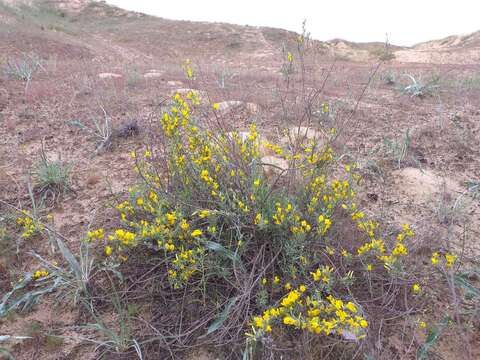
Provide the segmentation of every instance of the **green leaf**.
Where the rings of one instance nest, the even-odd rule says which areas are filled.
[[[204,244],[207,249],[212,251],[217,252],[228,258],[239,265],[243,272],[245,269],[238,254],[226,248],[222,245],[218,243],[211,241],[204,241]]]
[[[2,348],[0,348],[0,355],[3,355],[4,356],[6,360],[15,360],[15,359],[11,353],[6,349]]]
[[[231,299],[230,299],[224,309],[219,315],[212,323],[209,327],[207,331],[207,335],[215,331],[220,328],[220,327],[225,321],[228,317],[230,313],[230,311],[232,307],[236,302],[238,298],[239,297],[235,297]]]
[[[454,279],[455,283],[461,287],[466,291],[466,296],[471,299],[474,298],[480,297],[480,290],[476,288],[470,283],[461,275],[456,275]]]
[[[66,259],[69,264],[70,268],[74,273],[77,279],[82,279],[82,271],[81,267],[79,263],[75,257],[68,248],[59,237],[56,237],[56,239],[59,250],[64,258]]]
[[[444,329],[451,321],[450,317],[446,316],[441,321],[438,326],[436,326],[430,330],[430,331],[424,344],[417,350],[416,359],[418,360],[425,359],[429,354],[429,349],[435,345]]]

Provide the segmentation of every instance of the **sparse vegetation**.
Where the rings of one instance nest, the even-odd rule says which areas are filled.
[[[26,98],[18,99],[21,81],[4,80],[6,92],[0,92],[0,109],[5,115],[0,150],[5,150],[0,175],[0,335],[0,357],[38,358],[163,359],[370,359],[477,358],[480,293],[476,238],[480,185],[477,178],[478,114],[474,89],[448,87],[448,73],[465,80],[475,75],[472,69],[437,65],[431,81],[422,82],[432,73],[430,64],[389,63],[387,72],[381,68],[389,49],[376,54],[383,60],[368,73],[361,57],[378,44],[339,43],[338,52],[348,54],[352,63],[337,63],[330,44],[311,39],[304,25],[302,33],[220,24],[177,22],[127,12],[96,2],[72,13],[35,9],[8,13],[5,24],[6,60],[23,51],[55,55],[55,71],[36,77]],[[33,178],[26,197],[22,177],[28,170]],[[115,81],[99,72],[125,69]],[[412,101],[391,90],[395,88],[424,101]],[[31,156],[41,148],[40,161],[31,167]],[[433,116],[444,116],[443,126],[432,126]],[[52,157],[53,153],[68,154],[68,163]],[[101,116],[88,120],[100,103]],[[143,74],[137,69],[157,69]],[[376,80],[389,87],[371,85]],[[86,133],[93,141],[81,141]]]

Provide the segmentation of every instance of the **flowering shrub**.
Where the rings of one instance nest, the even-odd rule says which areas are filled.
[[[269,337],[282,337],[288,329],[307,332],[325,339],[338,337],[352,341],[359,341],[367,336],[370,326],[376,315],[368,310],[382,305],[383,298],[376,292],[384,292],[387,285],[395,284],[396,292],[405,291],[408,296],[420,296],[422,286],[407,277],[409,245],[415,233],[407,223],[393,234],[383,234],[380,224],[366,216],[356,203],[355,185],[359,178],[354,164],[339,165],[331,143],[336,131],[330,131],[322,139],[301,137],[282,145],[269,143],[259,133],[255,124],[250,125],[248,132],[217,133],[195,121],[195,107],[199,102],[194,93],[188,93],[186,100],[177,93],[160,119],[161,143],[142,152],[131,154],[142,183],[130,190],[129,198],[116,206],[123,226],[106,235],[102,228],[87,233],[88,241],[101,241],[108,261],[128,264],[129,256],[141,247],[161,256],[163,268],[172,289],[187,289],[193,297],[210,293],[210,303],[204,306],[216,308],[219,303],[226,304],[221,321],[227,329],[220,337],[233,329],[247,330],[247,342],[249,351]],[[273,156],[288,162],[288,169],[277,169],[273,176],[264,160]],[[451,266],[456,259],[445,255],[446,267]],[[439,263],[439,253],[433,253],[431,263]],[[399,298],[391,306],[406,307]],[[207,332],[218,331],[218,320],[212,319],[217,324]],[[211,112],[216,115],[215,104]]]

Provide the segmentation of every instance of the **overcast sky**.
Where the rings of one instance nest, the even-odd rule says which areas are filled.
[[[176,0],[107,0],[107,2],[123,8],[171,19],[199,21],[224,22],[245,25],[277,27],[300,32],[302,20],[306,18],[308,29],[314,38],[321,40],[340,38],[357,42],[384,41],[387,33],[391,43],[398,45],[412,45],[416,43],[445,37],[456,34],[464,34],[480,30],[480,0],[307,0]]]

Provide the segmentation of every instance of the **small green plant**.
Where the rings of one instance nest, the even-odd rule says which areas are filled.
[[[42,59],[36,54],[32,53],[33,54],[24,54],[19,58],[12,58],[7,61],[4,67],[4,73],[7,77],[22,81],[28,85],[31,81],[34,75],[39,69],[43,69],[42,63]]]
[[[383,142],[386,153],[392,159],[396,165],[399,170],[406,159],[408,154],[411,143],[410,129],[407,129],[404,135],[399,139],[396,138],[392,139],[385,137]]]
[[[44,280],[48,279],[48,274],[42,273],[40,275],[42,276],[36,276],[37,274],[28,272],[24,274],[22,278],[13,286],[12,290],[6,293],[2,298],[0,302],[0,318],[6,316],[13,311],[19,311],[21,312],[30,310],[34,305],[38,303],[41,297],[46,294],[53,292],[57,288],[57,283],[50,284],[45,286]]]
[[[434,91],[438,90],[439,84],[438,86],[439,78],[434,78],[428,82],[423,82],[417,81],[412,75],[406,74],[404,75],[410,79],[410,84],[406,86],[402,89],[402,93],[410,95],[412,97],[417,97],[421,98],[433,95]]]
[[[132,323],[132,317],[130,314],[130,306],[124,303],[112,282],[112,290],[110,294],[111,301],[117,318],[113,324],[108,324],[102,318],[91,304],[85,304],[95,322],[81,327],[85,329],[94,330],[98,336],[90,338],[81,338],[85,341],[96,344],[96,351],[100,351],[99,358],[111,353],[124,354],[133,351],[138,359],[143,360],[141,344],[134,338]]]
[[[127,69],[126,74],[126,83],[129,88],[133,88],[137,86],[142,78],[142,74],[135,68],[131,69]]]
[[[476,72],[467,77],[463,78],[464,79],[459,80],[459,86],[468,90],[476,90],[480,89],[480,72]]]
[[[0,216],[0,255],[1,253],[0,259],[2,260],[5,258],[6,261],[8,261],[9,254],[11,254],[14,249],[14,240],[12,236],[8,230],[7,229],[6,224],[7,220],[7,216]]]
[[[14,341],[31,339],[31,337],[27,336],[18,336],[4,335],[0,335],[0,343],[4,343],[9,341],[12,340]],[[0,348],[0,355],[4,357],[7,360],[15,360],[14,356],[11,353],[8,349],[1,347]]]
[[[395,72],[390,71],[385,73],[381,76],[381,80],[387,85],[393,85],[396,83],[397,77]]]
[[[472,195],[473,199],[480,199],[480,181],[471,180],[466,182],[466,185],[469,193]]]
[[[70,250],[59,236],[55,236],[57,248],[67,266],[61,266],[54,262],[49,261],[34,252],[32,255],[39,260],[45,270],[49,275],[55,285],[56,289],[61,291],[61,297],[67,296],[73,300],[74,305],[89,299],[90,295],[89,291],[91,282],[96,266],[89,242],[82,241],[78,258]]]
[[[429,330],[427,338],[424,344],[417,350],[416,359],[419,360],[430,358],[430,349],[435,346],[438,342],[440,336],[450,323],[451,325],[451,319],[447,316],[440,321],[440,323]]]
[[[33,175],[35,183],[35,186],[39,194],[41,194],[43,201],[50,195],[55,203],[59,197],[71,190],[71,173],[72,165],[63,162],[59,159],[54,161],[48,159],[44,151],[42,149],[40,160],[35,167],[33,171]]]
[[[451,193],[447,191],[445,183],[443,186],[443,190],[438,196],[435,202],[435,212],[440,223],[449,226],[459,222],[465,219],[468,207],[469,207],[469,200],[467,196],[467,191],[455,198]]]
[[[45,340],[47,349],[52,350],[54,350],[59,348],[64,344],[64,340],[62,337],[53,335],[49,334],[51,335],[47,335]]]
[[[97,154],[103,151],[107,150],[111,148],[112,142],[113,133],[110,118],[105,109],[101,107],[103,114],[103,120],[98,120],[97,118],[93,118],[91,121],[94,127],[85,125],[85,124],[78,120],[74,120],[67,122],[70,125],[75,126],[86,132],[92,136],[95,140],[96,144],[96,149],[95,151]]]
[[[40,264],[37,270],[24,273],[18,282],[14,284],[12,290],[5,294],[0,302],[0,318],[6,316],[13,311],[26,311],[36,304],[43,295],[56,291],[60,297],[70,297],[73,301],[74,305],[81,303],[89,303],[90,299],[90,289],[91,281],[97,268],[91,249],[91,244],[87,241],[82,241],[78,259],[66,245],[61,236],[50,225],[46,225],[35,219],[36,228],[38,232],[47,232],[56,249],[61,256],[63,261],[63,266],[55,261],[49,261],[34,252],[30,252],[30,255],[38,260]],[[22,211],[22,216],[18,219],[32,218],[29,212]]]
[[[219,88],[223,89],[227,88],[228,84],[228,82],[232,80],[236,75],[230,71],[230,70],[224,67],[221,69],[217,69],[215,72],[217,78],[216,79],[217,84]]]

